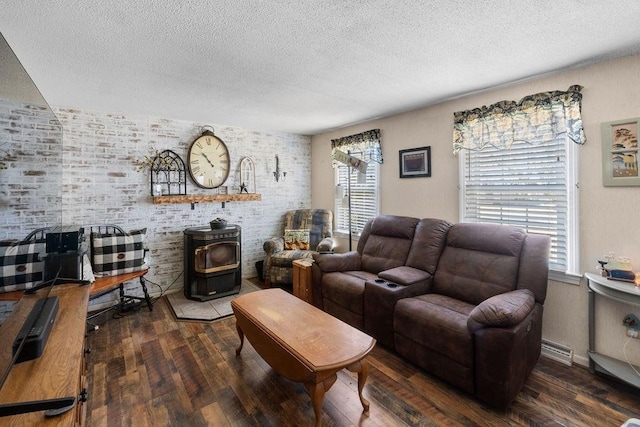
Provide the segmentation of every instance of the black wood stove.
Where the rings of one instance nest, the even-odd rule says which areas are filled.
[[[184,229],[184,294],[188,299],[204,301],[239,293],[241,284],[241,228],[237,225],[230,224],[222,228],[212,230],[209,226]]]

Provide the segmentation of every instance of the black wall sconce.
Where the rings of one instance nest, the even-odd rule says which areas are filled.
[[[279,182],[281,176],[283,181],[285,180],[287,172],[283,171],[281,171],[279,164],[279,158],[277,154],[275,156],[275,171],[273,172],[276,182]]]

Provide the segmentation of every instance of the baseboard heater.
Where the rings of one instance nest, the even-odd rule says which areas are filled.
[[[541,354],[544,356],[559,362],[568,366],[571,366],[573,362],[573,349],[557,343],[542,339],[542,347]]]

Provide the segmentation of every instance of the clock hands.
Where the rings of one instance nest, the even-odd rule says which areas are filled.
[[[205,153],[200,153],[207,161],[211,166],[215,168],[214,164],[212,163],[206,155]]]

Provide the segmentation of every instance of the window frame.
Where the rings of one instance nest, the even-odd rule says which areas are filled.
[[[365,220],[361,221],[361,227],[359,228],[354,224],[352,224],[352,231],[351,240],[358,240],[362,232],[362,228],[368,219],[378,216],[380,211],[379,207],[380,203],[379,191],[380,185],[380,164],[374,161],[367,163],[367,177],[372,175],[375,180],[374,184],[369,184],[372,188],[371,193],[373,196],[373,202],[374,206],[370,210],[371,215]],[[349,239],[348,220],[348,207],[342,207],[342,200],[339,195],[337,190],[334,199],[334,234],[339,237]],[[334,168],[334,185],[336,189],[339,184],[344,185],[343,193],[346,194],[348,190],[348,183],[346,179],[342,183],[340,180],[340,170],[350,168],[345,164],[340,164]],[[352,171],[350,177],[352,189],[355,193],[354,186],[362,185],[357,183],[357,179],[358,173]],[[356,157],[360,157],[358,153],[352,153]],[[345,216],[343,219],[341,215]]]
[[[565,189],[567,209],[566,235],[566,271],[562,271],[549,269],[549,279],[575,285],[580,285],[579,244],[579,208],[579,194],[578,157],[578,144],[565,137]],[[459,178],[459,222],[468,222],[466,216],[466,182],[465,178],[467,150],[463,150],[458,153]]]

